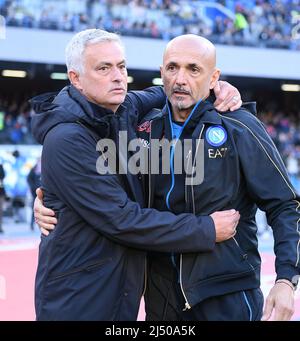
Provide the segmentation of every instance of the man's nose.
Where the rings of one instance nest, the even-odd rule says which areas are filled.
[[[186,72],[184,70],[180,69],[177,74],[176,77],[176,84],[181,85],[187,84],[186,83]]]
[[[112,80],[115,81],[121,82],[123,79],[123,74],[119,68],[118,67],[114,67],[112,71]]]

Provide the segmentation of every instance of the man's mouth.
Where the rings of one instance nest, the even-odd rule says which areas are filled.
[[[125,92],[125,89],[123,88],[115,88],[110,91],[112,92],[116,92],[121,93]]]
[[[173,94],[177,95],[178,96],[186,95],[190,95],[190,92],[185,90],[181,90],[177,89],[178,90],[173,90]]]

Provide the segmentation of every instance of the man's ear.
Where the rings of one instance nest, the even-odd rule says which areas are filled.
[[[212,76],[210,83],[210,90],[212,90],[216,85],[216,84],[220,77],[221,72],[220,69],[215,69]]]
[[[161,77],[163,80],[163,67],[164,66],[160,65],[160,71]]]
[[[162,81],[163,84],[164,75],[163,77],[164,71],[163,65],[161,65],[160,68],[160,73]],[[164,84],[161,85],[164,86]]]
[[[80,83],[80,77],[79,73],[73,70],[69,70],[71,71],[68,71],[68,76],[71,83],[74,87],[75,87],[80,91],[82,91],[82,87]]]

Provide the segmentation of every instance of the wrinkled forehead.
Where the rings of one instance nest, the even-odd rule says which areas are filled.
[[[210,63],[209,64],[205,55],[200,55],[199,53],[195,53],[195,51],[191,51],[190,53],[186,51],[178,53],[176,52],[170,51],[170,53],[166,54],[163,64],[165,68],[166,67],[170,65],[175,65],[179,67],[183,67],[187,68],[193,66],[197,66],[201,68],[208,68]]]
[[[84,54],[84,59],[86,60],[95,61],[99,62],[100,61],[107,63],[109,62],[118,63],[125,60],[125,52],[123,46],[118,43],[119,42],[111,41],[105,41],[103,42],[93,43],[89,44],[85,47]]]
[[[85,54],[89,53],[106,54],[112,53],[125,54],[124,47],[116,41],[102,41],[100,42],[91,42],[86,45],[84,51]]]

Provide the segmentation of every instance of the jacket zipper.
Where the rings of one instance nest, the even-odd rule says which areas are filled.
[[[201,141],[202,136],[205,126],[205,124],[203,124],[203,125],[200,132],[197,145],[196,148],[195,157],[193,162],[192,171],[194,170],[196,159],[196,157],[198,150],[199,145]],[[196,213],[195,207],[194,190],[193,183],[193,179],[192,177],[191,184],[191,190],[192,198],[193,212],[194,216]]]
[[[78,273],[84,271],[90,271],[102,265],[108,261],[112,259],[110,258],[108,258],[89,265],[87,265],[84,267],[79,267],[74,269],[67,272],[65,272],[59,275],[54,276],[49,278],[49,282],[52,281],[69,276],[70,275]]]
[[[232,238],[241,252],[242,254],[243,259],[245,259],[253,271],[255,270],[252,264],[248,261],[247,260],[247,253],[245,253],[234,236]]]
[[[192,150],[189,150],[187,157],[188,158],[187,163],[187,170],[189,170],[189,166],[192,152]],[[188,201],[188,195],[187,186],[185,183],[185,202],[187,205]]]
[[[148,208],[151,208],[151,148],[152,130],[152,121],[150,121],[150,128],[149,141],[148,160],[148,192],[149,190],[148,197]],[[145,293],[147,285],[147,256],[146,254],[145,260],[144,279],[144,286],[142,294],[143,297]]]
[[[182,282],[182,267],[183,259],[183,255],[181,252],[180,257],[180,271],[179,275],[180,281],[180,285],[181,291],[185,301],[185,306],[183,310],[184,311],[185,311],[192,308],[188,301],[186,294],[185,294]],[[193,162],[192,170],[191,175],[193,175],[193,172],[195,164],[196,157],[198,150],[199,144],[201,140],[202,136],[205,126],[205,124],[203,124],[200,132],[195,154],[195,158]],[[194,216],[195,214],[195,210],[194,193],[192,181],[191,182],[192,199],[193,211]],[[189,160],[191,155],[191,151],[189,151],[189,158],[187,164],[187,168],[189,164]],[[187,196],[187,189],[186,190],[186,197],[185,195],[186,203],[188,199]],[[187,187],[187,185],[185,183],[186,189]]]

